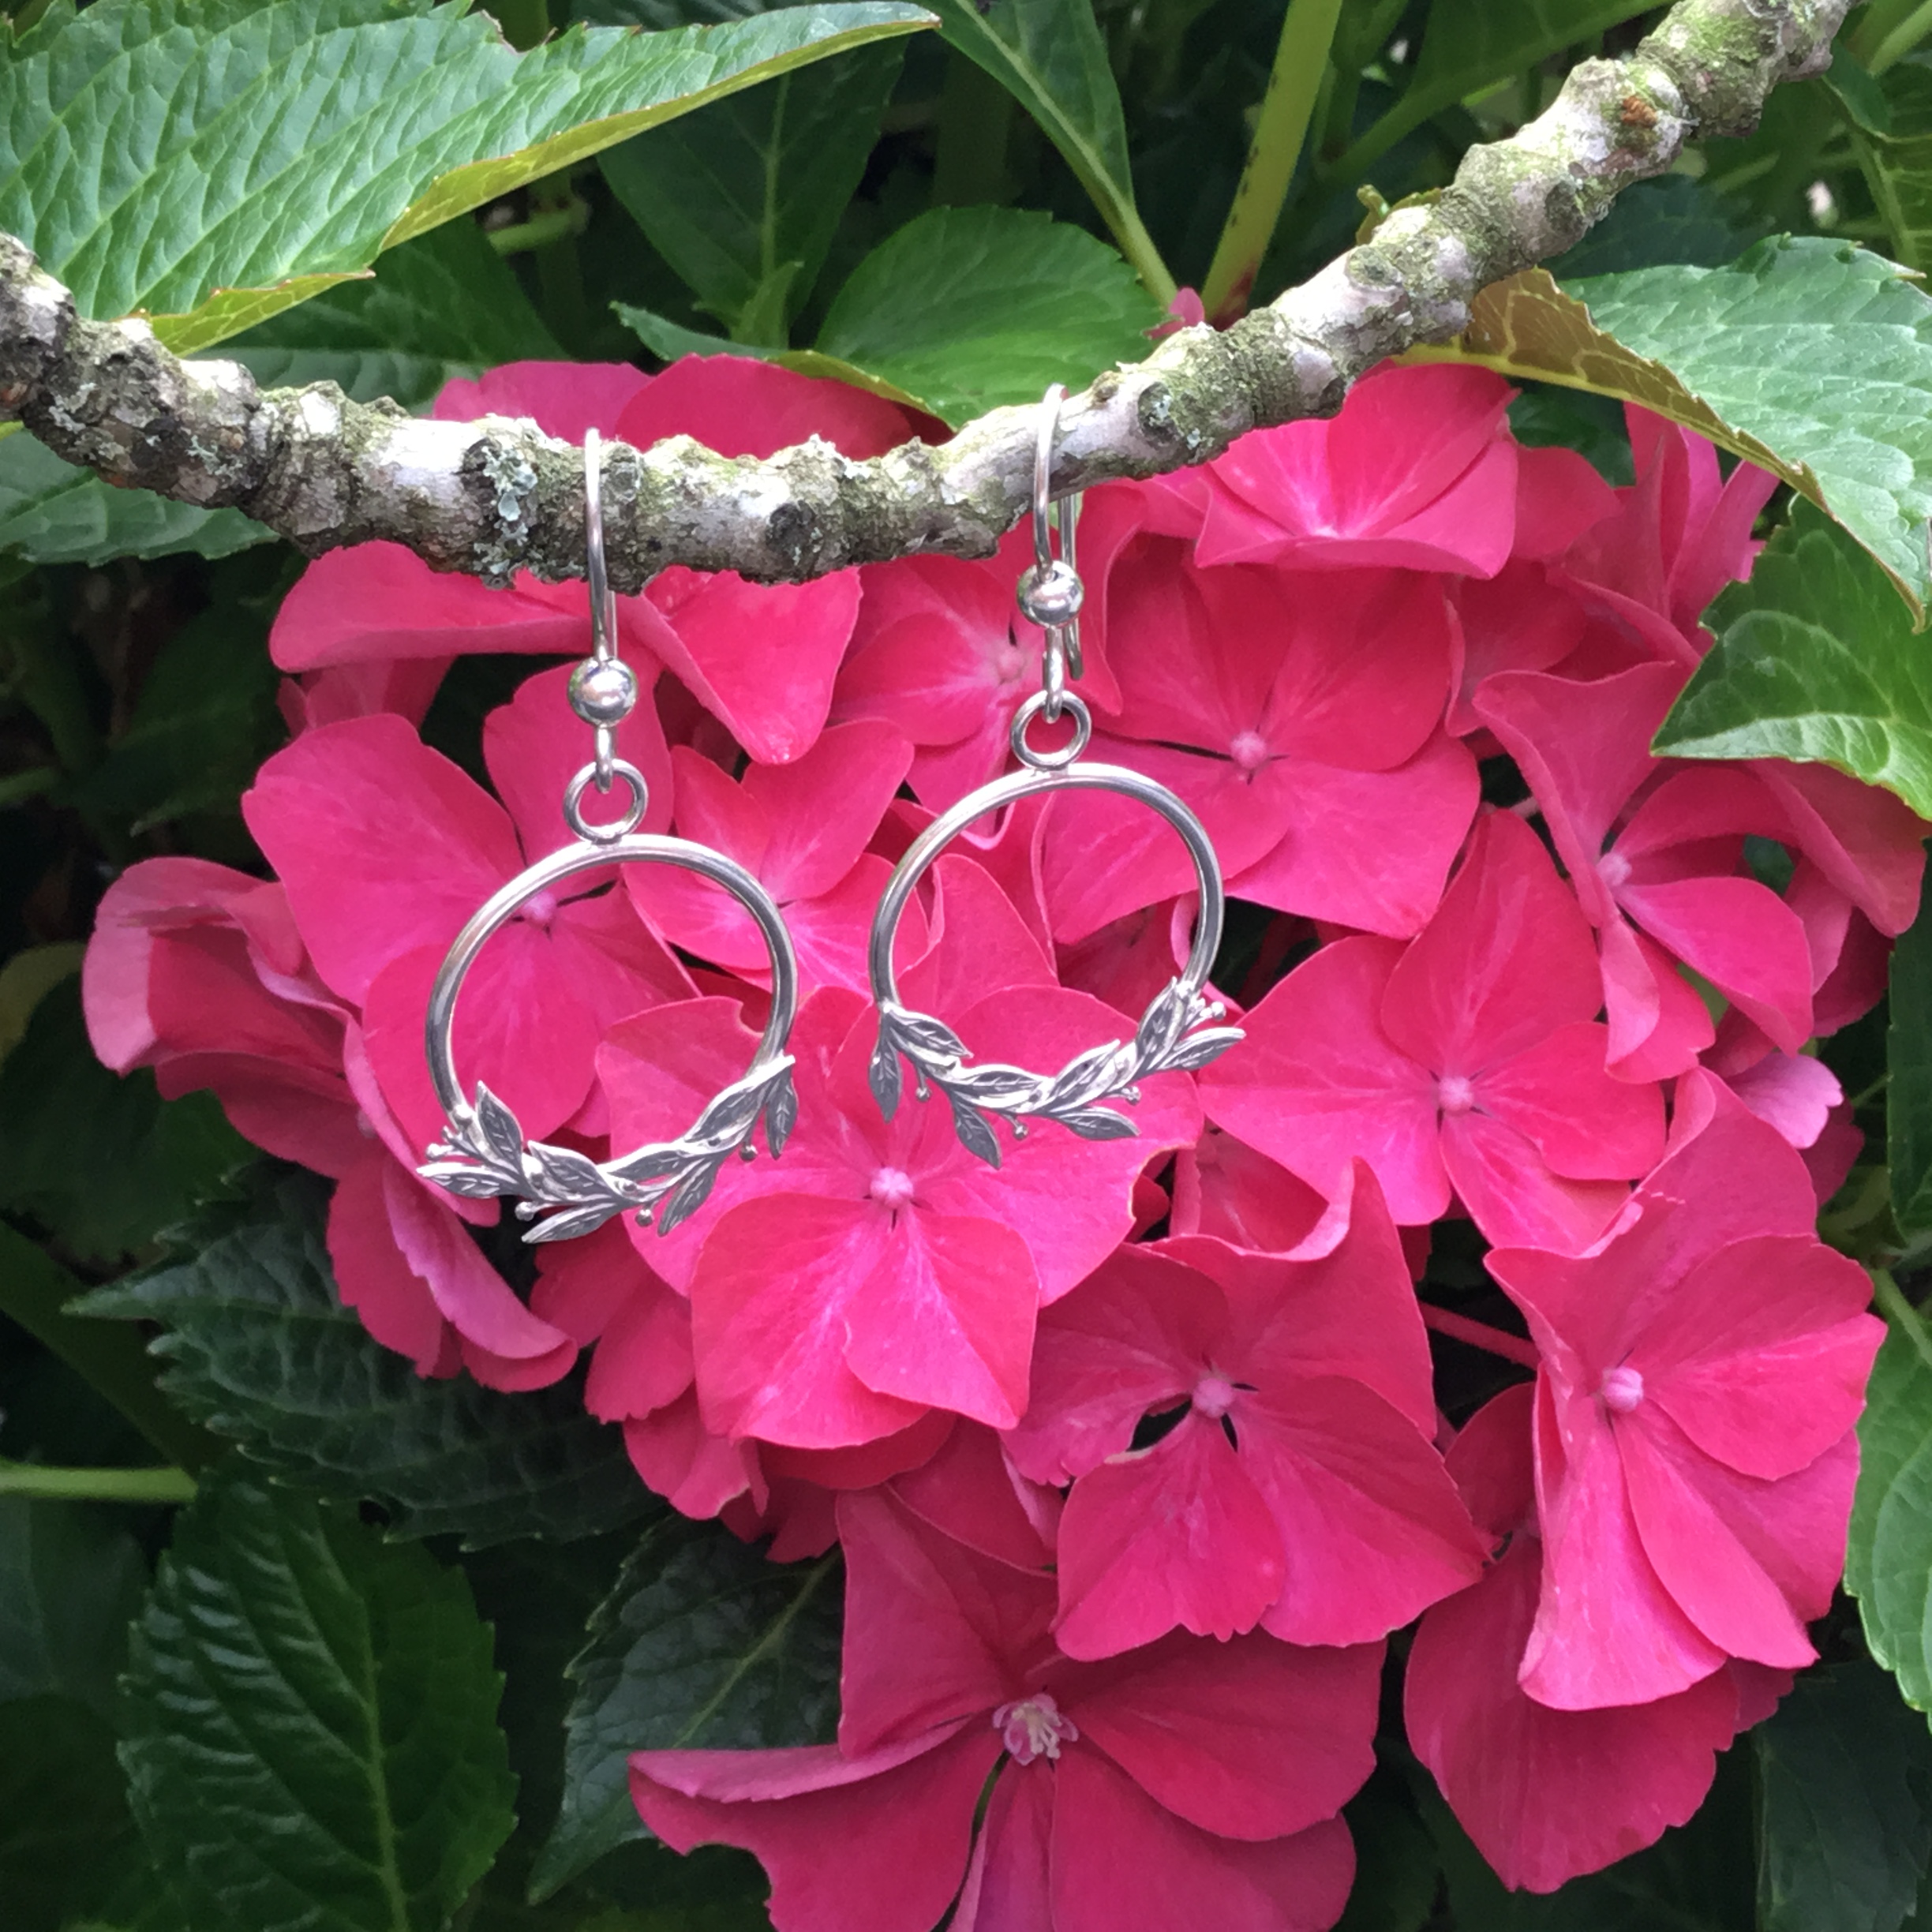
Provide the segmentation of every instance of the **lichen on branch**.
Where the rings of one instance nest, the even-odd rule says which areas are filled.
[[[1387,355],[1458,334],[1481,289],[1574,245],[1630,183],[1668,171],[1694,137],[1748,132],[1772,87],[1822,71],[1850,0],[1681,0],[1629,57],[1579,64],[1548,110],[1510,139],[1471,148],[1452,184],[1431,204],[1397,210],[1369,239],[1224,332],[1200,326],[1176,331],[1140,364],[1106,373],[1064,407],[1055,492],[1209,461],[1247,430],[1335,412],[1354,381]],[[0,418],[19,419],[55,453],[109,481],[202,507],[240,508],[310,554],[376,538],[402,543],[436,567],[502,582],[519,569],[555,581],[582,574],[582,453],[522,421],[435,421],[347,399],[333,384],[263,391],[238,363],[177,358],[141,320],[89,321],[21,241],[0,234]],[[914,553],[987,556],[1028,503],[1036,421],[1030,410],[992,410],[942,445],[908,444],[871,460],[850,460],[818,439],[764,459],[722,458],[682,436],[642,451],[608,444],[603,495],[610,576],[626,592],[672,564],[784,582]]]

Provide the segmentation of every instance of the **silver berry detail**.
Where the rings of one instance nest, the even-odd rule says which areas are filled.
[[[629,666],[620,661],[601,661],[593,658],[580,664],[573,672],[569,683],[569,698],[574,710],[586,723],[597,727],[613,727],[623,721],[634,709],[638,695],[637,680]]]
[[[1035,566],[1023,573],[1017,588],[1017,601],[1023,614],[1032,623],[1044,627],[1067,626],[1077,616],[1084,601],[1084,585],[1077,572],[1065,562],[1057,560],[1044,568]]]

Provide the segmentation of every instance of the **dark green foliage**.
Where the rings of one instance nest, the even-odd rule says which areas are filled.
[[[513,1397],[485,1389],[466,1376],[440,1381],[418,1377],[408,1360],[378,1345],[337,1298],[323,1240],[317,1189],[292,1181],[275,1192],[269,1212],[212,1241],[194,1259],[95,1294],[87,1312],[159,1323],[155,1351],[170,1364],[162,1385],[183,1410],[276,1474],[384,1505],[397,1532],[414,1537],[450,1532],[477,1544],[533,1535],[568,1541],[633,1521],[657,1507],[635,1478],[616,1430],[593,1421],[573,1384]]]
[[[89,1263],[108,1263],[150,1246],[159,1233],[217,1190],[253,1153],[229,1126],[212,1095],[199,1093],[163,1103],[147,1072],[118,1077],[96,1061],[87,1039],[77,980],[67,979],[38,1004],[24,1038],[0,1065],[0,1208],[37,1222],[69,1255]]]
[[[147,1582],[147,1566],[137,1544],[113,1513],[92,1507],[0,1496],[0,1703],[51,1696],[88,1708],[104,1720],[114,1715],[114,1684],[125,1656],[127,1626]]]
[[[671,1519],[657,1527],[641,1544],[589,1625],[590,1642],[569,1667],[576,1689],[567,1719],[563,1808],[534,1875],[539,1892],[553,1889],[616,1846],[644,1834],[628,1797],[625,1758],[635,1749],[758,1747],[829,1741],[837,1724],[841,1612],[836,1559],[778,1567],[717,1528]]]
[[[495,1715],[501,1685],[466,1585],[420,1549],[387,1542],[348,1511],[268,1484],[234,1461],[211,1478],[180,1522],[133,1638],[122,1758],[142,1833],[196,1932],[440,1932],[511,1830],[515,1783]]]
[[[1761,1789],[1758,1932],[1807,1932],[1827,1925],[1837,1932],[1894,1932],[1915,1911],[1932,1843],[1932,1732],[1898,1698],[1896,1686],[1867,1660],[1857,1658],[1804,1675],[1775,1715],[1754,1734]]]

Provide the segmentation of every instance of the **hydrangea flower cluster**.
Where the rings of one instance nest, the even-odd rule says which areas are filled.
[[[790,1559],[842,1544],[848,1582],[842,1717],[837,1743],[772,1752],[647,1751],[633,1761],[635,1803],[664,1840],[747,1846],[766,1866],[781,1932],[1081,1932],[1215,1922],[1232,1932],[1318,1932],[1341,1914],[1354,1863],[1341,1808],[1369,1773],[1388,1634],[1417,1622],[1402,1687],[1410,1744],[1506,1883],[1543,1891],[1638,1848],[1696,1809],[1720,1750],[1789,1684],[1840,1572],[1864,1381],[1879,1335],[1861,1271],[1813,1232],[1857,1148],[1844,1096],[1807,1044],[1868,1009],[1919,897],[1923,827],[1894,799],[1819,766],[1658,760],[1649,740],[1708,643],[1699,613],[1749,564],[1772,479],[1658,420],[1631,415],[1634,484],[1613,489],[1578,455],[1516,442],[1502,381],[1472,369],[1398,369],[1361,384],[1338,420],[1252,435],[1205,469],[1091,492],[1082,532],[1095,751],[1173,786],[1211,829],[1252,942],[1221,990],[1248,1037],[1209,1069],[1147,1081],[1133,1139],[1091,1143],[1045,1125],[990,1167],[961,1148],[942,1106],[881,1114],[867,1084],[867,926],[892,863],[933,816],[1003,768],[1012,711],[1037,683],[1040,638],[1015,612],[1016,544],[985,564],[917,558],[786,587],[669,571],[620,606],[621,648],[653,694],[620,736],[652,787],[646,826],[709,842],[754,871],[785,910],[801,958],[797,1128],[781,1159],[739,1167],[672,1237],[620,1223],[541,1252],[534,1290],[515,1290],[472,1234],[498,1205],[451,1200],[413,1171],[440,1123],[421,1048],[429,983],[459,924],[522,867],[567,841],[558,800],[586,751],[557,668],[533,675],[482,725],[483,783],[423,743],[418,727],[459,653],[584,653],[582,586],[484,587],[376,544],[316,562],[286,601],[272,636],[291,733],[243,801],[271,879],[182,858],[137,864],[109,889],[85,968],[87,1013],[103,1059],[216,1095],[245,1135],[335,1179],[328,1241],[344,1301],[422,1372],[526,1390],[572,1369],[653,1491]],[[757,936],[717,893],[661,868],[629,867],[534,902],[478,962],[458,1023],[458,1058],[539,1136],[597,1156],[675,1133],[746,1064],[769,997]],[[1121,1032],[1185,955],[1193,878],[1166,828],[1121,799],[1086,792],[1016,806],[943,858],[902,927],[901,986],[985,1057],[1048,1066]],[[668,369],[518,365],[444,391],[439,415],[526,414],[559,436],[692,435],[727,454],[765,454],[814,434],[864,457],[935,427],[869,395],[723,358]],[[1458,1428],[1438,1406],[1428,1327],[1474,1331],[1415,1293],[1432,1228],[1466,1219],[1527,1332],[1484,1331],[1518,1379]]]

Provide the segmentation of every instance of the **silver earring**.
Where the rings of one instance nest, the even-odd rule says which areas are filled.
[[[870,1069],[872,1091],[887,1118],[894,1114],[903,1094],[902,1058],[912,1065],[921,1101],[935,1088],[948,1099],[958,1136],[968,1150],[997,1167],[1002,1154],[991,1120],[1003,1118],[1018,1140],[1032,1118],[1054,1119],[1085,1139],[1132,1138],[1138,1129],[1106,1101],[1138,1102],[1138,1081],[1156,1073],[1200,1069],[1242,1039],[1241,1029],[1211,1025],[1226,1010],[1203,992],[1222,936],[1225,895],[1219,861],[1204,826],[1170,788],[1129,768],[1080,761],[1091,736],[1091,713],[1066,680],[1082,675],[1077,622],[1084,590],[1074,564],[1075,498],[1058,505],[1061,553],[1056,560],[1050,542],[1050,477],[1064,390],[1056,384],[1046,391],[1035,455],[1032,522],[1036,561],[1020,578],[1017,597],[1023,614],[1045,630],[1042,688],[1023,702],[1013,720],[1009,742],[1024,769],[980,787],[938,818],[914,841],[889,881],[871,927],[868,972],[881,1026]],[[906,1009],[898,995],[892,955],[898,923],[920,878],[949,842],[981,814],[1043,792],[1080,788],[1114,791],[1148,806],[1167,820],[1185,842],[1197,873],[1200,903],[1186,966],[1149,1005],[1131,1042],[1110,1042],[1083,1052],[1056,1075],[993,1063],[971,1066],[964,1043],[941,1020]],[[1056,750],[1038,750],[1028,737],[1036,718],[1050,724],[1070,718],[1073,737]]]
[[[637,680],[616,650],[616,608],[605,571],[601,507],[601,440],[592,429],[585,441],[586,563],[593,653],[575,670],[568,685],[572,710],[595,731],[593,757],[567,784],[563,814],[577,841],[519,873],[474,915],[454,940],[433,983],[425,1024],[429,1068],[447,1124],[418,1174],[453,1193],[467,1197],[516,1196],[519,1218],[536,1221],[523,1239],[541,1243],[586,1234],[625,1211],[667,1234],[702,1204],[732,1153],[754,1159],[753,1135],[761,1121],[770,1155],[778,1155],[797,1116],[790,1056],[785,1050],[798,998],[796,955],[779,908],[754,876],[723,854],[683,839],[636,833],[646,807],[647,784],[638,768],[616,755],[616,730],[638,702]],[[531,897],[579,873],[634,861],[675,865],[708,878],[736,897],[755,920],[770,952],[772,1007],[749,1072],[714,1098],[684,1136],[599,1163],[574,1149],[526,1140],[511,1110],[479,1081],[469,1102],[454,1067],[452,1034],[456,1003],[466,975],[487,941]],[[621,782],[630,800],[616,819],[593,824],[582,812],[587,788],[606,796]]]

